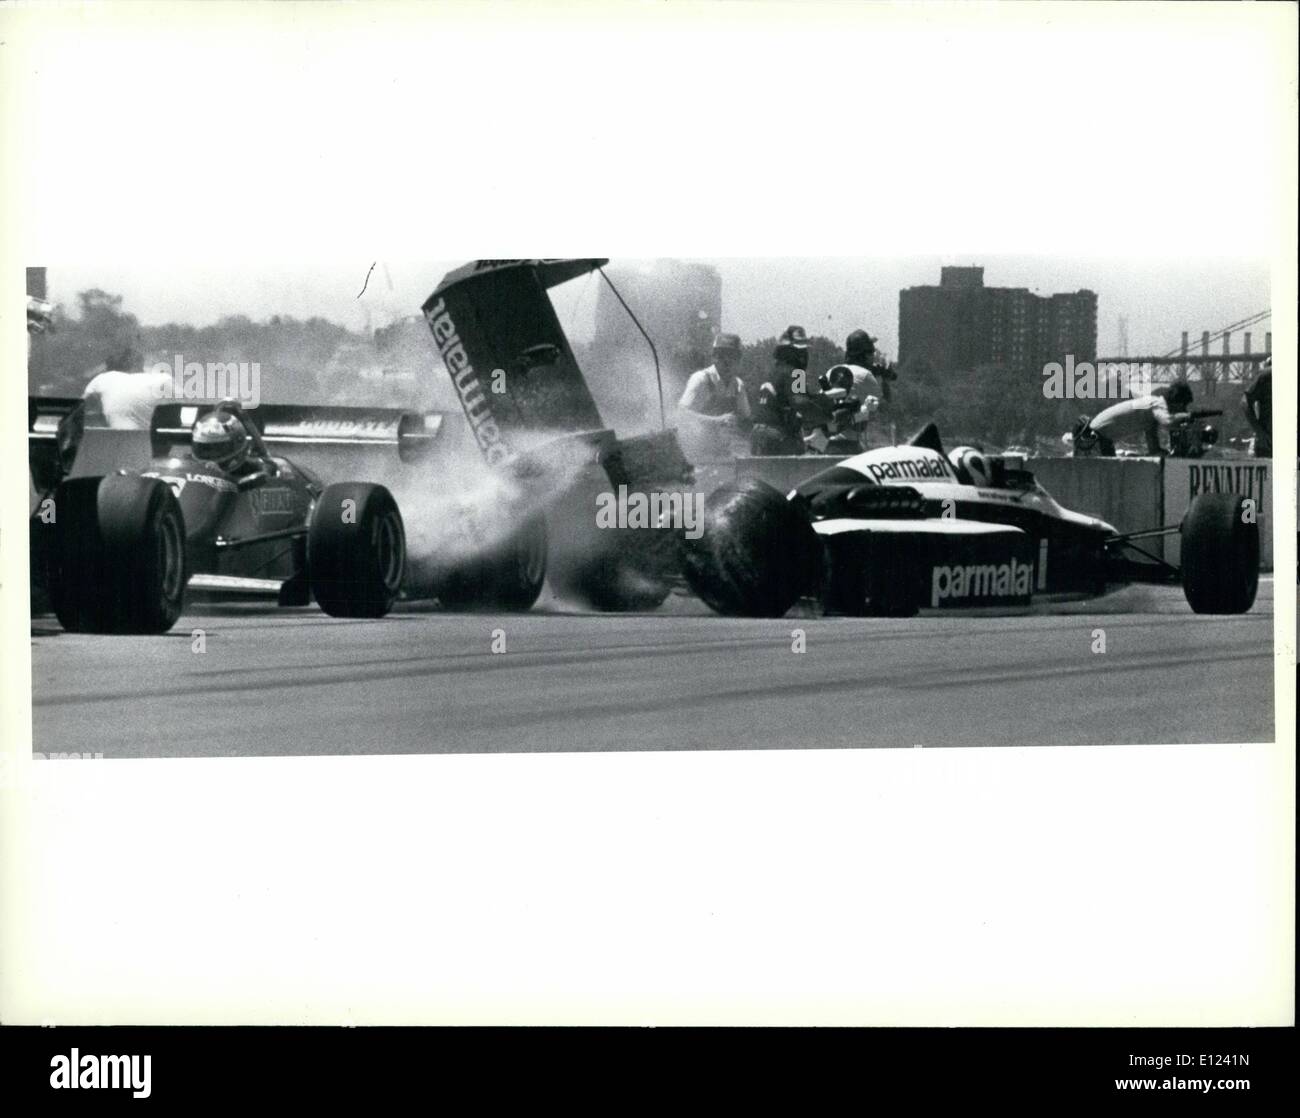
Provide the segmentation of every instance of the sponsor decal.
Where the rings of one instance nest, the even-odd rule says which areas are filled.
[[[237,492],[237,486],[232,482],[220,477],[203,473],[188,473],[183,477],[176,475],[164,475],[157,471],[149,471],[141,473],[141,477],[163,480],[173,489],[174,493],[178,498],[188,482],[200,484],[217,490],[221,492]]]
[[[444,299],[439,299],[437,303],[427,309],[425,315],[441,357],[449,373],[481,451],[489,465],[498,465],[510,460],[513,455],[493,417],[477,374],[458,335],[458,329],[447,310]]]
[[[185,481],[201,484],[223,492],[237,492],[237,484],[220,477],[202,473],[187,473]]]
[[[386,420],[342,420],[318,418],[310,418],[286,427],[271,426],[266,433],[268,438],[287,435],[301,435],[305,437],[366,440],[392,440],[395,436],[396,422]]]
[[[955,472],[947,461],[941,456],[912,459],[900,459],[895,461],[866,463],[863,467],[876,482],[901,479],[912,480],[939,479],[950,480],[956,477]]]
[[[1231,493],[1254,498],[1259,504],[1263,504],[1268,473],[1268,465],[1244,464],[1190,464],[1188,468],[1189,498],[1193,498],[1203,493]]]
[[[982,564],[936,566],[932,568],[931,607],[936,608],[944,601],[958,599],[1027,597],[1030,593],[1033,565],[1013,559],[1003,564],[986,563]]]
[[[286,487],[264,487],[250,491],[250,502],[256,515],[260,517],[289,514],[293,513],[293,491]]]

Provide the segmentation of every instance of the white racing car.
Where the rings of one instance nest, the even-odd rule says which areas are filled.
[[[683,571],[692,589],[718,613],[743,616],[782,616],[801,597],[816,596],[826,613],[861,616],[910,616],[923,609],[1027,607],[1035,596],[1095,597],[1117,583],[1180,581],[1191,608],[1198,613],[1243,613],[1251,608],[1257,591],[1260,549],[1257,510],[1248,497],[1216,493],[1197,496],[1182,523],[1122,535],[1104,521],[1060,507],[1016,456],[989,456],[967,446],[945,455],[936,427],[930,423],[908,445],[875,449],[848,459],[812,477],[787,495],[756,479],[722,487],[706,501],[704,530],[697,540],[680,539]],[[1180,563],[1174,566],[1143,547],[1141,541],[1181,533]]]

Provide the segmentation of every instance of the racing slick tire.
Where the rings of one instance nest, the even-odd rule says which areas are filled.
[[[328,485],[316,502],[307,537],[307,574],[312,594],[325,613],[335,617],[378,618],[389,613],[401,589],[406,565],[404,528],[399,509],[389,490],[379,485],[351,482]]]
[[[62,626],[68,631],[125,634],[159,634],[168,631],[179,617],[187,578],[184,520],[172,488],[160,480],[117,474],[66,480],[55,489],[53,522],[46,567],[50,602]]]
[[[1228,493],[1209,493],[1197,496],[1192,502],[1181,526],[1181,577],[1185,595],[1194,612],[1201,614],[1236,614],[1248,612],[1254,602],[1258,586],[1260,547],[1257,505],[1248,498]]]
[[[821,546],[803,505],[789,500],[768,484],[754,480],[725,485],[711,493],[705,503],[703,532],[697,540],[682,537],[680,545],[683,573],[694,592],[716,612],[729,616],[779,617],[785,614],[800,596],[816,588],[821,562]]]
[[[463,563],[458,564],[438,583],[436,593],[443,606],[450,609],[519,612],[530,610],[540,596],[546,578],[548,542],[545,518],[537,515],[502,544]]]

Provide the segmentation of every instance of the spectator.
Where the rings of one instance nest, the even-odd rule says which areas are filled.
[[[1145,440],[1147,452],[1154,456],[1165,456],[1168,452],[1161,442],[1160,431],[1191,421],[1190,409],[1193,399],[1192,390],[1186,382],[1178,382],[1170,386],[1157,388],[1149,395],[1122,401],[1107,408],[1089,421],[1081,423],[1075,434],[1076,453],[1086,453],[1094,445],[1099,456],[1114,456],[1116,440],[1141,435]]]
[[[773,353],[773,363],[770,377],[760,387],[751,436],[751,454],[756,456],[773,455],[801,455],[805,451],[799,405],[800,398],[806,394],[806,373],[808,361],[808,341],[806,332],[801,326],[790,326],[781,336]]]
[[[812,443],[816,448],[823,451],[832,450],[837,453],[859,453],[865,445],[866,429],[870,419],[879,410],[883,392],[881,382],[872,366],[875,361],[874,339],[862,330],[854,330],[846,340],[844,361],[831,367],[818,379],[823,394],[834,399],[826,410],[828,422],[822,424],[829,443],[825,447]]]
[[[719,333],[713,343],[712,354],[714,363],[691,374],[679,402],[680,407],[689,418],[684,426],[702,457],[730,456],[730,432],[748,428],[753,420],[744,384],[737,374],[741,358],[741,342],[737,334]]]
[[[171,373],[163,369],[129,372],[109,369],[94,376],[85,387],[83,394],[87,425],[122,429],[149,430],[153,409],[161,402],[171,398],[173,383]]]
[[[1242,403],[1245,416],[1255,434],[1254,445],[1254,453],[1256,457],[1271,457],[1271,355],[1263,363],[1259,371],[1243,394]]]
[[[822,378],[824,390],[836,369],[846,368],[852,373],[854,394],[861,400],[871,396],[883,399],[883,388],[879,374],[882,370],[876,366],[875,339],[862,330],[855,330],[846,339],[844,362],[831,368]]]

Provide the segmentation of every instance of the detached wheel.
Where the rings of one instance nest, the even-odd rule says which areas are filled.
[[[79,478],[63,482],[54,494],[54,517],[46,566],[50,602],[63,628],[75,632],[156,634],[168,631],[178,619],[186,581],[185,532],[181,509],[169,486],[159,480],[113,474],[102,478]]]
[[[1258,585],[1260,547],[1257,503],[1248,504],[1249,499],[1234,494],[1212,493],[1199,496],[1194,499],[1182,524],[1180,560],[1184,593],[1194,612],[1201,614],[1237,614],[1247,612],[1254,603]]]
[[[328,486],[316,503],[308,533],[307,548],[307,569],[311,592],[325,612],[335,617],[378,618],[388,614],[400,591],[405,569],[405,532],[397,504],[386,487],[362,483],[341,483]]]
[[[438,586],[437,595],[444,606],[451,609],[521,612],[529,610],[540,595],[546,578],[548,543],[545,519],[539,516],[530,521],[503,544],[454,567]]]
[[[680,544],[683,571],[694,592],[714,610],[727,616],[776,617],[784,615],[801,595],[815,588],[821,563],[821,546],[806,511],[764,482],[751,480],[719,488],[706,499],[703,534],[696,541],[683,537]]]

